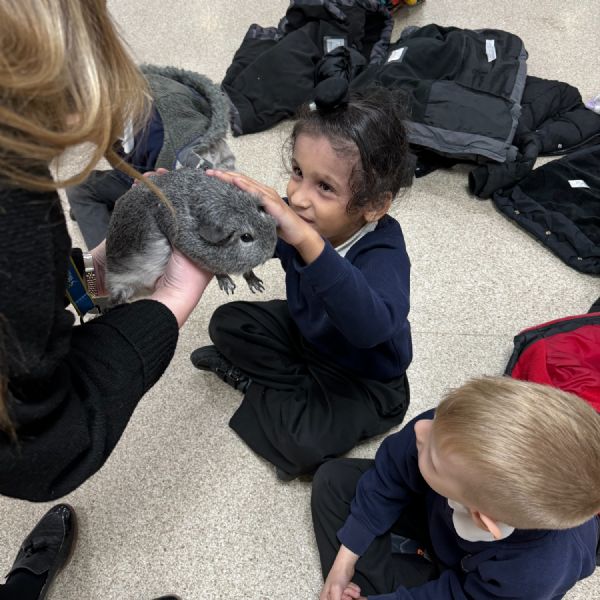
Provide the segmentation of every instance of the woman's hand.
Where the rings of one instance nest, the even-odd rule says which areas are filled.
[[[210,272],[199,267],[188,258],[176,249],[173,249],[165,271],[161,277],[156,281],[154,292],[148,297],[162,303],[169,308],[176,318],[179,328],[183,325],[199,301],[203,293],[213,276]],[[104,296],[108,295],[105,282],[106,278],[106,264],[105,241],[90,251],[93,257],[96,277],[98,296]]]
[[[165,304],[174,314],[180,327],[183,325],[199,301],[203,293],[214,275],[208,271],[199,267],[177,249],[173,249],[172,253],[164,273],[155,283],[155,289],[150,298]]]
[[[106,262],[105,239],[100,244],[90,251],[92,255],[94,266],[94,271],[96,279],[97,296],[101,297],[109,295],[106,286]]]
[[[244,191],[259,197],[266,212],[270,214],[276,221],[278,228],[278,234],[280,238],[297,249],[307,264],[316,259],[323,250],[324,242],[319,234],[287,205],[276,190],[249,177],[238,173],[221,171],[209,168],[206,173],[228,183],[233,184]]]

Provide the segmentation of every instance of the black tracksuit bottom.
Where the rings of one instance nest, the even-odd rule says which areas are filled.
[[[417,500],[406,509],[390,531],[374,539],[364,554],[358,559],[352,581],[360,587],[362,596],[391,593],[401,586],[409,588],[421,585],[439,576],[439,572],[434,563],[426,514],[425,498]],[[361,476],[374,464],[374,460],[341,458],[322,465],[313,478],[311,505],[313,523],[324,580],[328,574],[340,547],[337,532],[343,525],[350,513],[350,504],[355,495],[357,483]],[[422,555],[422,551],[426,551],[427,559]]]
[[[348,451],[362,440],[385,432],[402,422],[409,403],[409,388],[406,376],[384,383],[359,377],[320,354],[304,340],[289,313],[286,300],[275,300],[266,302],[233,302],[220,306],[212,316],[209,328],[210,337],[220,352],[237,367],[249,375],[252,381],[239,408],[230,420],[230,425],[253,450],[292,477],[312,473],[325,461]]]

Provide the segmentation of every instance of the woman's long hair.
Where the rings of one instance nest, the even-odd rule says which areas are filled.
[[[103,156],[113,165],[138,179],[140,174],[120,159],[113,149],[113,144],[123,133],[125,124],[131,121],[135,132],[144,124],[150,109],[150,98],[146,81],[124,45],[108,12],[105,0],[0,0],[0,180],[26,189],[49,190],[74,184],[83,180]],[[53,180],[42,166],[46,166],[69,147],[83,142],[92,142],[94,149],[85,168],[76,175],[64,180]],[[8,375],[6,358],[0,354],[0,427],[14,437],[14,430],[6,409]],[[0,326],[0,351],[4,346],[6,329]],[[156,186],[148,182],[149,187],[157,192]]]
[[[150,105],[147,83],[122,42],[107,10],[104,0],[0,0],[0,177],[30,189],[52,189],[81,182],[104,155],[113,164],[121,162],[112,149],[113,144],[123,133],[125,123],[131,121],[137,130],[146,120]],[[63,181],[53,181],[44,172],[32,174],[32,162],[47,165],[69,147],[83,142],[91,142],[95,147],[83,172]]]

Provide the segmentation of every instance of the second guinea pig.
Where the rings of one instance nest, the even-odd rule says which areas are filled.
[[[275,220],[264,211],[258,198],[216,178],[208,176],[201,170],[184,168],[151,178],[152,182],[160,189],[172,204],[173,211],[142,183],[132,188],[117,201],[110,221],[106,240],[107,284],[111,304],[123,303],[139,292],[152,290],[156,281],[164,272],[174,246],[194,262],[214,273],[221,289],[228,293],[236,288],[228,273],[242,273],[252,291],[263,291],[262,281],[252,272],[253,268],[273,257],[277,237]]]

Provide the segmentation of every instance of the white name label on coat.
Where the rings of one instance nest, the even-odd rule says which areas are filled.
[[[324,36],[325,52],[326,54],[331,52],[338,47],[346,45],[344,38],[337,38],[326,36],[325,38]]]
[[[400,47],[402,48],[395,49],[390,55],[387,61],[388,62],[397,61],[401,59],[404,54],[405,50],[406,52],[406,47]]]
[[[583,180],[579,179],[577,180],[569,180],[569,185],[573,188],[589,188],[589,185]]]
[[[493,61],[497,58],[495,46],[495,40],[491,39],[487,39],[489,40],[486,40],[486,52],[488,60],[488,62],[492,62]]]

